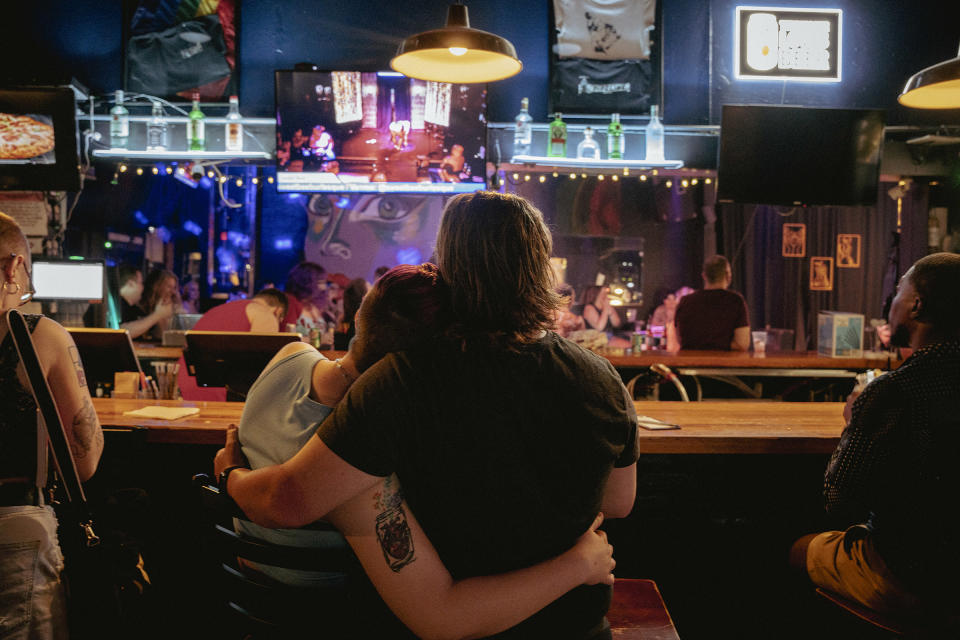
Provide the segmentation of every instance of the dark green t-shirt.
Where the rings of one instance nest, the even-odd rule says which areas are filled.
[[[617,373],[606,360],[550,332],[541,340],[517,350],[482,348],[462,350],[458,344],[440,342],[427,349],[390,354],[361,377],[317,432],[326,444],[351,465],[379,477],[397,473],[407,500],[454,579],[498,573],[534,564],[571,548],[599,511],[605,483],[612,468],[630,466],[638,457],[635,410]],[[608,586],[581,586],[515,628],[503,637],[584,638],[601,625],[609,602]]]

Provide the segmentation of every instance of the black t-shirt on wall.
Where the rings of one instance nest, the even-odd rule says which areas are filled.
[[[440,342],[427,349],[390,354],[361,377],[317,432],[326,444],[350,464],[372,475],[398,474],[406,498],[454,579],[498,573],[535,564],[569,549],[598,513],[605,483],[612,468],[630,466],[638,457],[636,413],[619,377],[608,361],[550,332],[542,340],[516,350],[471,348],[463,353],[458,344]],[[610,595],[609,586],[580,586],[521,624],[497,636],[505,638],[587,638],[603,626]]]

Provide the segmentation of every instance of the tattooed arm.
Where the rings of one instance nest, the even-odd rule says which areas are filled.
[[[62,421],[81,480],[89,479],[96,470],[103,447],[103,433],[89,394],[80,357],[72,337],[62,326],[47,318],[42,318],[33,334],[35,344]]]
[[[603,520],[600,515],[570,551],[534,566],[497,575],[477,577],[454,581],[403,498],[396,477],[391,476],[332,511],[327,518],[344,534],[382,598],[400,620],[420,638],[470,638],[491,635],[516,625],[568,591],[581,584],[613,583],[614,560],[604,532],[595,530]]]

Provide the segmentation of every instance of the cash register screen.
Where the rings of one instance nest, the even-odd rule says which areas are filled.
[[[70,260],[60,261],[42,260],[38,259],[33,261],[31,274],[36,292],[34,298],[38,300],[70,300],[96,302],[102,301],[104,288],[104,263],[100,261],[76,261]]]

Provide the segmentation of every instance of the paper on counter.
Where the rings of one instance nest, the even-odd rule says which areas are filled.
[[[174,420],[193,415],[198,414],[200,410],[198,407],[176,407],[154,406],[148,406],[135,410],[125,411],[123,415],[145,418],[167,420]]]
[[[637,415],[638,426],[648,430],[657,430],[680,429],[679,425],[671,423],[668,423],[652,417],[644,415]]]

